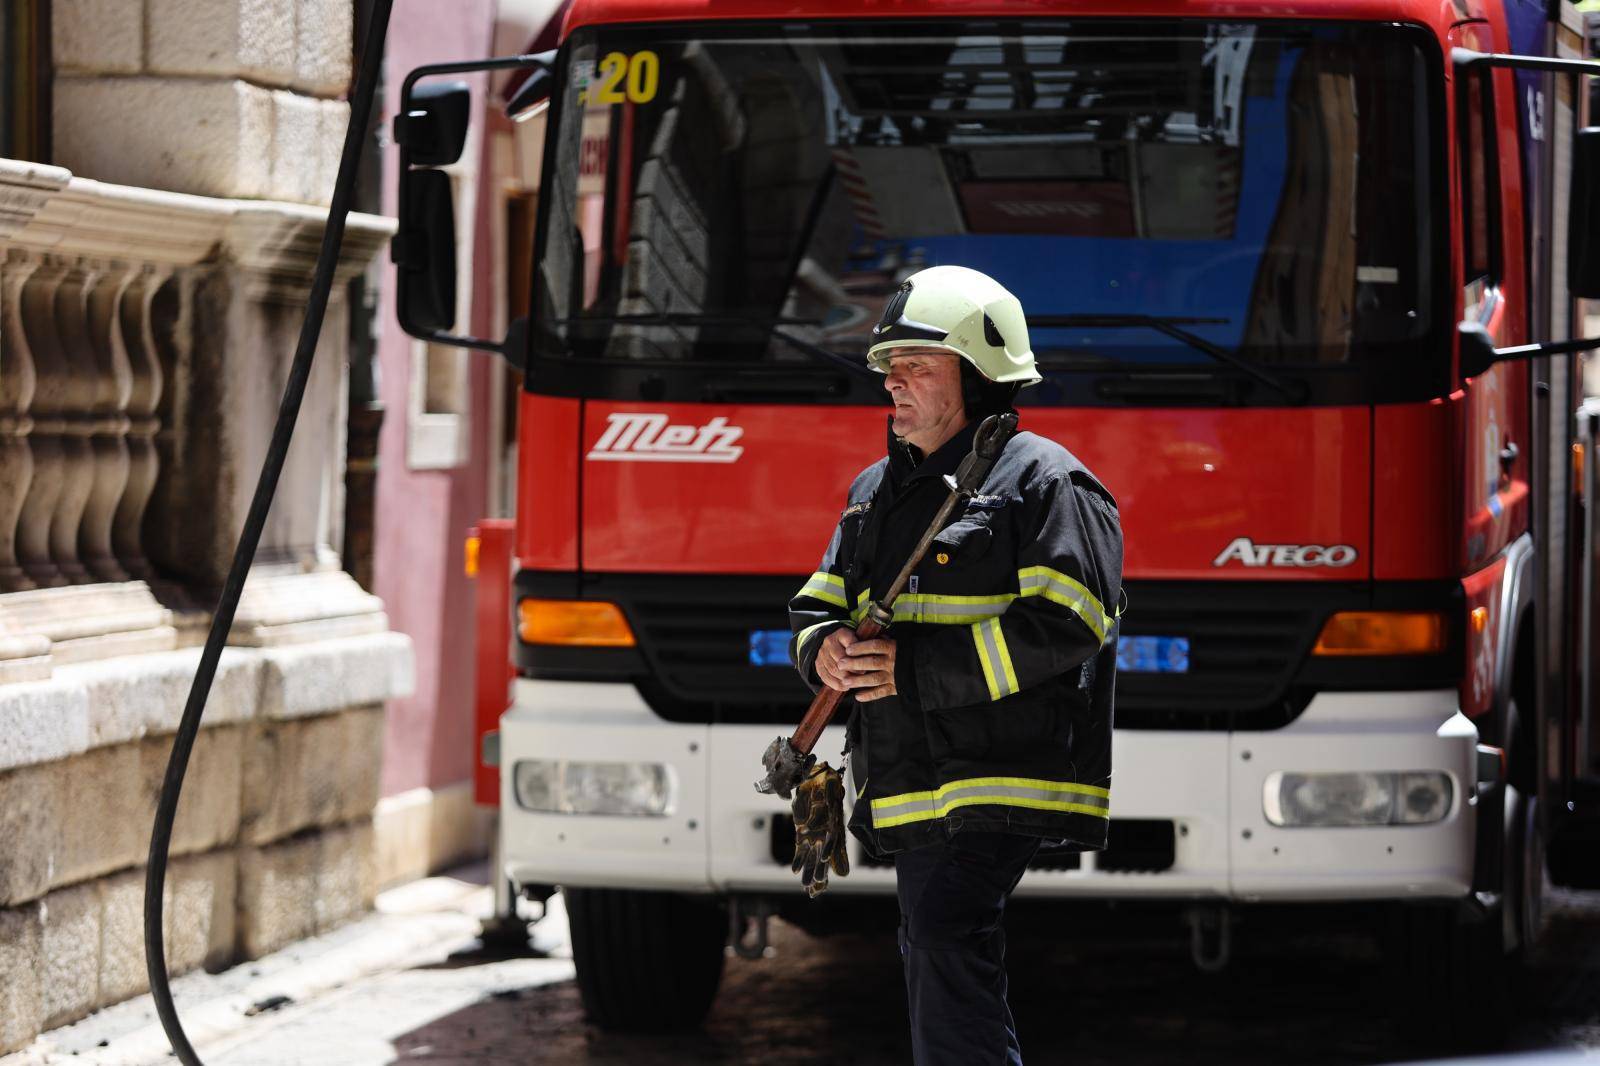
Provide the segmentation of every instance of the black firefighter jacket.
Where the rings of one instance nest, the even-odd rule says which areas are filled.
[[[896,696],[855,704],[848,728],[854,806],[850,829],[877,855],[924,846],[964,828],[1036,836],[1077,851],[1105,847],[1109,818],[1116,626],[1121,604],[1122,536],[1115,500],[1062,445],[1023,431],[1006,444],[974,500],[950,519],[895,605],[888,636],[897,641]],[[814,691],[819,685],[813,661],[826,634],[863,618],[869,601],[885,593],[949,492],[944,480],[970,451],[977,424],[971,424],[926,460],[890,434],[889,455],[858,475],[820,567],[790,603],[793,660]]]

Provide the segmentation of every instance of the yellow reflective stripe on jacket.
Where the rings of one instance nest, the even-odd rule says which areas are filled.
[[[1014,593],[977,596],[904,593],[896,600],[893,612],[893,621],[900,623],[945,624],[967,624],[998,616],[1018,596]],[[870,589],[859,592],[851,618],[858,623],[865,615],[870,604]]]
[[[935,624],[969,624],[998,616],[1017,596],[1013,592],[995,595],[972,596],[933,594],[904,594],[896,600],[893,613],[895,622]]]
[[[1100,601],[1083,585],[1067,575],[1046,566],[1031,566],[1018,571],[1020,594],[1024,597],[1039,595],[1072,611],[1079,616],[1103,643],[1112,622]]]
[[[842,624],[844,619],[830,619],[807,627],[799,631],[796,643],[795,656],[797,660],[803,658],[806,643],[821,630],[827,627]]]
[[[1017,692],[1019,687],[999,619],[995,617],[972,625],[973,638],[991,700],[997,700]]]
[[[944,817],[951,811],[964,806],[994,805],[1079,813],[1109,818],[1110,794],[1107,788],[1076,783],[1012,777],[985,777],[953,781],[936,790],[909,793],[872,800],[871,807],[873,826],[878,829],[914,822]]]
[[[847,607],[844,578],[824,572],[818,572],[811,575],[796,597],[808,597],[843,608]]]

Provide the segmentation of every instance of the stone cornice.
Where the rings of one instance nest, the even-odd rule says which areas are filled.
[[[117,185],[75,177],[62,168],[0,159],[0,245],[46,254],[185,267],[224,257],[283,286],[309,283],[327,216],[326,209],[286,203],[221,199]],[[393,219],[352,212],[348,220],[338,273],[344,279],[365,268],[396,228]]]
[[[8,238],[25,228],[49,199],[65,188],[71,177],[69,172],[61,168],[0,159],[0,238]]]
[[[260,282],[293,298],[308,286],[315,267],[327,219],[326,209],[280,202],[230,201],[236,208],[230,217],[225,238],[226,256]],[[348,217],[335,276],[337,285],[363,270],[397,228],[393,219],[352,212]]]

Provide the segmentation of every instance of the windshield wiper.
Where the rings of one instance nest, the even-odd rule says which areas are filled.
[[[1231,320],[1224,318],[1182,317],[1134,314],[1064,314],[1054,315],[1027,316],[1028,327],[1051,328],[1149,328],[1182,342],[1191,348],[1240,371],[1258,382],[1275,390],[1294,403],[1303,402],[1307,395],[1303,385],[1286,381],[1266,371],[1220,346],[1182,327],[1201,324],[1225,324]]]
[[[797,337],[778,328],[784,325],[821,325],[820,321],[812,319],[764,319],[682,312],[664,312],[606,316],[600,315],[557,319],[562,324],[602,323],[607,324],[681,326],[731,325],[757,329],[799,351],[821,361],[830,363],[856,374],[879,380],[879,375],[864,363]]]

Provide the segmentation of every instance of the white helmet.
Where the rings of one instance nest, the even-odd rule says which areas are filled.
[[[866,354],[870,367],[886,374],[894,349],[909,347],[942,348],[964,357],[983,377],[992,382],[1031,385],[1039,382],[1022,307],[1018,299],[996,281],[980,272],[961,266],[934,266],[917,272],[905,280],[889,301],[879,324],[873,329],[873,343]]]

